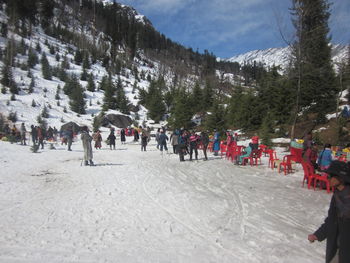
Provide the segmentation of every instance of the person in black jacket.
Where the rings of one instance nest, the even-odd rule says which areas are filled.
[[[330,175],[330,186],[335,188],[335,191],[332,197],[327,217],[324,222],[316,232],[308,236],[308,240],[313,243],[315,240],[322,241],[327,239],[326,250],[326,263],[336,262],[341,263],[350,263],[350,173],[349,164],[347,163],[336,160],[331,163],[328,169],[324,171]]]
[[[110,148],[112,151],[112,146],[115,151],[116,147],[116,136],[114,134],[114,129],[111,129],[110,133],[107,139],[107,140],[109,143]]]

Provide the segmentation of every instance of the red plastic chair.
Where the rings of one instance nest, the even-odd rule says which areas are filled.
[[[317,182],[320,189],[323,189],[323,185],[326,185],[327,193],[330,193],[330,182],[328,178],[328,174],[326,173],[321,173],[321,175],[317,174],[316,174],[314,182],[314,191],[316,188],[317,184]],[[334,191],[334,188],[331,190]]]
[[[253,150],[250,155],[251,156],[245,157],[243,157],[242,161],[242,165],[246,165],[246,164],[249,160],[250,165],[253,166],[254,164],[254,160],[253,156],[255,155],[257,150]]]
[[[227,145],[223,143],[221,143],[220,146],[221,157],[225,154],[226,156],[227,149]]]
[[[287,155],[283,157],[283,161],[279,164],[278,172],[280,173],[283,166],[284,175],[288,174],[286,173],[291,173],[293,170],[291,161],[294,160],[295,156],[293,155]]]
[[[304,176],[302,184],[303,188],[306,181],[309,189],[311,188],[312,181],[313,183],[315,179],[315,177],[318,175],[314,174],[314,170],[312,166],[309,164],[303,161],[301,163],[303,168],[304,174]]]
[[[271,167],[272,171],[275,167],[275,162],[280,160],[277,157],[276,151],[272,150],[274,149],[269,149],[268,152],[269,156],[269,160],[268,167]]]
[[[209,152],[213,152],[213,144],[214,144],[211,140],[211,143],[210,141],[207,148]]]
[[[260,165],[261,163],[262,165],[261,161],[261,157],[263,152],[263,149],[259,149],[254,152],[253,150],[253,155],[252,157],[256,166],[258,165],[258,160]]]

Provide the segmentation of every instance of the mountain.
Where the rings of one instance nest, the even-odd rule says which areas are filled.
[[[226,60],[232,62],[237,62],[242,65],[246,63],[247,64],[251,64],[255,61],[256,62],[261,63],[268,67],[276,66],[280,66],[282,69],[286,69],[290,60],[291,51],[290,47],[285,47],[281,48],[271,48],[263,50],[258,50],[250,51],[246,53],[234,56]],[[344,45],[337,44],[332,46],[332,58],[333,62],[338,63],[345,59],[347,55],[348,46]]]

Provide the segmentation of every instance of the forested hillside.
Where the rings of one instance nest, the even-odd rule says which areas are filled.
[[[302,1],[293,1],[294,7],[291,14],[297,38],[293,44],[290,63],[283,75],[277,66],[267,67],[256,61],[242,64],[217,59],[215,55],[206,50],[203,54],[178,44],[157,31],[149,20],[132,8],[114,2],[86,0],[35,0],[31,1],[11,0],[0,0],[1,38],[0,74],[1,86],[0,104],[3,123],[15,114],[18,121],[30,122],[37,121],[44,125],[59,121],[63,123],[71,120],[97,126],[99,117],[112,112],[128,115],[133,119],[135,125],[144,125],[151,121],[158,122],[166,119],[170,128],[182,127],[191,128],[195,125],[192,120],[195,115],[200,116],[202,122],[197,129],[238,129],[257,132],[267,140],[275,136],[301,137],[306,131],[296,129],[297,125],[309,120],[314,127],[329,122],[329,113],[334,113],[344,102],[340,98],[349,87],[349,58],[337,63],[337,71],[332,63],[328,22],[330,13],[327,1],[320,0],[298,6]],[[299,12],[301,8],[313,10],[312,17],[319,17],[318,21],[307,19],[305,14]],[[337,114],[337,123],[345,123],[340,118]],[[36,120],[28,116],[37,116]]]

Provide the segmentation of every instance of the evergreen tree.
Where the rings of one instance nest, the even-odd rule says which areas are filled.
[[[210,115],[209,113],[205,121],[205,127],[210,130],[212,130],[216,129],[220,131],[221,130],[226,130],[227,127],[226,126],[225,120],[226,116],[226,112],[223,106],[219,104],[216,102],[214,102],[212,107],[210,110]]]
[[[88,77],[88,82],[87,87],[86,87],[88,91],[93,92],[95,92],[96,88],[93,75],[91,72]]]
[[[75,112],[79,114],[84,114],[86,113],[85,109],[86,105],[86,103],[84,99],[84,90],[77,79],[75,78],[73,78],[73,82],[72,89],[68,96],[70,101],[69,100],[70,109]]]
[[[34,99],[33,98],[31,105],[32,107],[36,107],[36,103]]]
[[[43,53],[41,58],[41,62],[43,78],[48,80],[52,80],[52,69],[48,61],[45,53]]]
[[[34,92],[35,83],[34,78],[31,78],[31,81],[29,86],[28,93],[30,94]]]
[[[117,107],[121,112],[125,114],[130,114],[128,106],[129,102],[125,94],[124,87],[123,89],[122,83],[120,77],[118,77],[116,88],[116,101]]]
[[[102,107],[104,111],[107,111],[109,109],[117,109],[117,104],[115,94],[116,90],[111,78],[111,75],[107,80],[105,84],[104,82],[105,87],[102,88],[104,88],[104,92],[103,107]],[[102,85],[102,82],[101,83]]]
[[[34,68],[39,62],[39,61],[36,51],[31,48],[29,48],[27,64],[28,64],[29,68]]]
[[[191,101],[193,112],[194,113],[196,113],[201,112],[205,110],[204,105],[202,102],[204,101],[204,99],[203,95],[202,90],[199,83],[197,82],[196,81],[194,88],[193,87],[193,92],[191,97]]]
[[[49,118],[49,115],[48,110],[45,104],[41,113],[41,117],[44,118]]]
[[[329,33],[328,21],[330,14],[329,10],[330,6],[327,0],[293,0],[293,21],[296,31],[297,38],[293,46],[295,83],[300,82],[294,85],[299,87],[300,108],[298,104],[295,113],[296,115],[301,107],[310,106],[310,111],[318,114],[318,120],[320,121],[324,119],[326,113],[335,109],[335,97],[336,93],[335,82],[335,76],[331,62],[331,49]]]
[[[188,93],[186,92],[184,88],[180,88],[176,95],[175,96],[174,103],[174,107],[173,107],[171,116],[169,120],[169,122],[173,128],[179,128],[183,127],[187,129],[191,127],[191,122],[192,114],[190,97]]]
[[[75,63],[75,64],[80,65],[81,65],[82,61],[83,61],[83,57],[81,52],[78,48],[75,53],[74,59]]]

